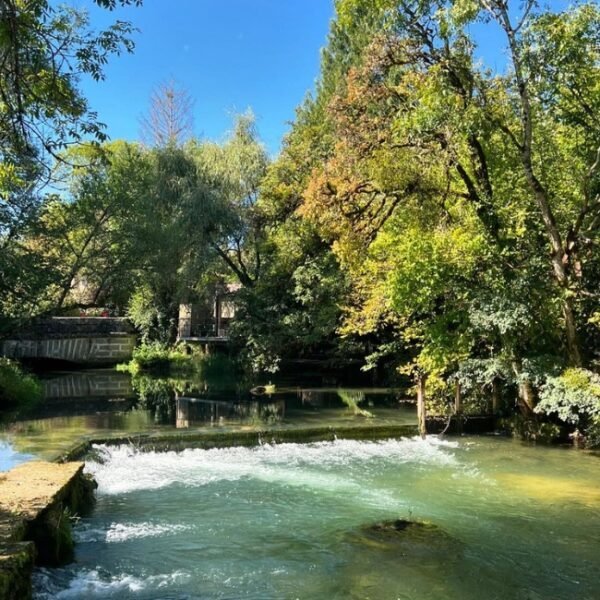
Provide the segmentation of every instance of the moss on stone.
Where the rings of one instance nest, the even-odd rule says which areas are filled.
[[[136,436],[96,438],[76,447],[77,458],[82,458],[89,450],[92,444],[119,445],[129,444],[142,449],[161,451],[177,451],[189,448],[201,448],[206,449],[239,446],[249,447],[263,444],[292,443],[306,443],[324,441],[332,441],[336,439],[372,440],[403,437],[416,435],[417,429],[412,425],[374,425],[368,426],[297,428],[283,429],[238,431],[213,432],[199,431],[171,431],[140,434]]]
[[[36,561],[38,565],[51,566],[59,566],[72,561],[74,554],[74,544],[71,525],[70,511],[62,504],[51,506],[46,510],[34,521],[30,525],[27,532],[27,538],[35,543],[37,551]]]
[[[12,543],[0,543],[0,597],[4,600],[28,600],[31,596],[31,575],[34,563],[35,553],[35,548],[33,542],[14,542]]]

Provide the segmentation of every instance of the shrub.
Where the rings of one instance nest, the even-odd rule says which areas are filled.
[[[33,375],[26,373],[18,363],[6,358],[0,358],[0,409],[8,408],[38,401],[41,397],[42,392],[40,383]]]
[[[535,409],[536,412],[550,415],[555,414],[561,421],[581,428],[589,437],[589,445],[600,445],[600,375],[589,370],[578,368],[572,368],[564,371],[559,377],[548,377],[540,392],[540,401]]]
[[[171,347],[157,342],[152,342],[143,344],[135,348],[132,355],[132,360],[125,365],[118,365],[118,370],[128,371],[133,374],[139,373],[144,371],[165,372],[175,369],[179,369],[192,368],[192,363],[195,355],[187,352],[180,346]]]
[[[572,368],[564,371],[559,377],[548,377],[545,383],[540,390],[540,401],[534,410],[539,413],[555,414],[564,422],[576,425],[587,419],[600,419],[600,375],[588,370],[577,368]]]

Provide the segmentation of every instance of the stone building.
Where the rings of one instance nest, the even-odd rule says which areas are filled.
[[[229,326],[235,315],[236,310],[235,303],[235,294],[242,287],[238,284],[226,284],[218,288],[208,301],[203,302],[189,303],[179,305],[178,336],[179,340],[208,339],[227,339]]]

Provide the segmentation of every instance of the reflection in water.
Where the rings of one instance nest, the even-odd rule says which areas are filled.
[[[0,471],[6,471],[24,462],[26,462],[32,459],[32,455],[18,452],[9,442],[0,442]]]
[[[347,426],[360,425],[363,421],[340,398],[363,398],[379,424],[414,424],[414,406],[401,403],[402,397],[396,390],[370,388],[350,390],[319,386],[313,375],[310,380],[311,387],[303,385],[301,377],[275,385],[275,392],[253,397],[250,390],[255,382],[237,380],[233,370],[211,373],[203,378],[158,378],[147,375],[133,377],[113,370],[92,370],[75,372],[55,373],[43,380],[44,400],[13,422],[5,424],[0,434],[0,440],[11,444],[10,449],[27,455],[14,460],[27,460],[30,454],[50,459],[67,449],[77,440],[83,437],[121,436],[172,428],[181,429],[223,428],[229,430],[269,427],[324,426],[343,424]]]
[[[256,424],[273,424],[284,420],[286,403],[283,399],[268,401],[250,401],[238,402],[220,401],[189,397],[176,397],[176,428],[189,428],[192,424],[220,425],[237,423]]]
[[[130,375],[114,370],[94,370],[92,371],[85,371],[62,373],[58,373],[42,379],[43,399],[91,398],[119,397],[127,398],[133,395]]]

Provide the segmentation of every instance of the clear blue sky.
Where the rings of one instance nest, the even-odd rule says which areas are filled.
[[[71,5],[88,10],[92,27],[100,30],[116,19],[131,21],[140,31],[135,36],[136,48],[134,54],[112,57],[106,69],[107,78],[104,82],[82,81],[82,87],[92,109],[97,111],[111,138],[139,139],[139,116],[145,111],[152,88],[159,83],[172,78],[188,89],[195,100],[194,116],[197,135],[220,140],[230,128],[232,113],[251,107],[257,116],[260,134],[271,154],[277,153],[282,137],[294,115],[294,110],[314,84],[319,72],[320,50],[325,43],[333,8],[333,0],[144,0],[143,7],[119,9],[112,12],[96,8],[90,0],[70,0]]]
[[[88,10],[92,27],[100,30],[117,19],[130,21],[140,30],[135,36],[136,48],[134,54],[112,57],[106,69],[107,80],[99,83],[88,80],[82,82],[83,91],[112,138],[139,139],[139,117],[146,111],[152,89],[159,83],[173,79],[188,90],[195,100],[194,118],[197,135],[212,139],[222,139],[230,127],[232,114],[251,107],[256,115],[261,136],[271,154],[275,155],[280,147],[282,137],[294,116],[294,110],[314,84],[319,72],[320,50],[325,44],[333,11],[333,0],[145,0],[142,7],[121,8],[112,12],[97,8],[91,0],[69,0],[74,6]],[[477,24],[470,29],[479,45],[478,53],[492,69],[502,70],[505,64],[504,41],[496,26]],[[565,8],[571,0],[549,0],[546,4],[554,10]]]

